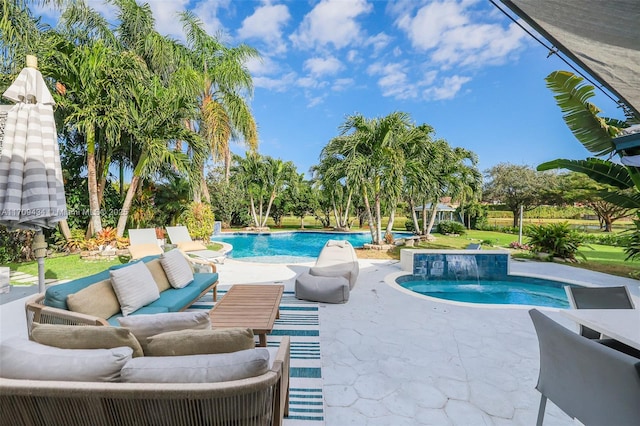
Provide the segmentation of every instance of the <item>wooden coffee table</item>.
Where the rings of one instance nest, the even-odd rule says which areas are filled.
[[[218,301],[210,312],[211,327],[218,328],[241,327],[251,328],[255,334],[259,336],[259,346],[267,347],[266,335],[272,331],[275,320],[279,317],[279,306],[284,289],[284,285],[269,285],[237,284],[232,286],[226,294]]]

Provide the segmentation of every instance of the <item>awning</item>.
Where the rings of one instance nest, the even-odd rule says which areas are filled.
[[[563,53],[592,76],[630,108],[640,117],[640,0],[500,0],[508,7],[548,40]]]

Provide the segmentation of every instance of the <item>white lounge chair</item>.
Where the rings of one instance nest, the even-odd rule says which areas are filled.
[[[219,263],[224,263],[226,256],[224,252],[208,250],[205,245],[197,241],[193,241],[186,226],[176,226],[174,227],[166,227],[167,233],[172,244],[173,244],[187,255],[206,260],[210,262]]]
[[[141,229],[128,229],[130,245],[128,248],[131,256],[131,261],[152,255],[159,255],[164,252],[158,243],[158,240],[156,236],[155,228],[145,228]]]

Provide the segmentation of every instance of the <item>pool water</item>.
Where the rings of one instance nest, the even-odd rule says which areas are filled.
[[[233,249],[228,257],[248,261],[273,263],[306,262],[315,260],[326,242],[330,239],[347,240],[356,248],[371,242],[370,232],[358,233],[300,232],[276,232],[268,234],[259,234],[237,233],[213,236],[211,241],[221,241],[232,245]],[[398,238],[409,234],[393,233]]]
[[[569,304],[564,288],[567,283],[536,278],[513,276],[509,276],[499,280],[465,280],[455,281],[421,280],[419,276],[408,275],[397,278],[396,282],[404,288],[427,296],[454,301],[484,304],[506,304],[529,305],[562,308],[568,308]]]

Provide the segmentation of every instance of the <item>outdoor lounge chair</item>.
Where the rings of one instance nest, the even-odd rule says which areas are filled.
[[[199,258],[216,263],[224,263],[226,256],[224,253],[206,249],[205,245],[197,241],[193,241],[186,226],[176,226],[174,227],[166,227],[167,233],[172,244],[176,245],[179,249],[189,256]]]
[[[345,277],[349,282],[350,290],[354,288],[359,272],[359,266],[356,253],[352,245],[346,240],[328,240],[320,253],[314,266],[310,268],[309,274],[313,276],[326,277]]]
[[[537,310],[533,309],[529,312],[538,336],[540,355],[540,368],[538,382],[536,388],[541,394],[537,425],[542,425],[547,398],[549,399],[568,415],[587,425],[637,425],[640,415],[640,359],[630,356],[573,332],[554,321]]]
[[[566,285],[565,289],[568,299],[572,308],[577,309],[634,309],[634,305],[626,286],[606,287],[574,287]],[[580,325],[580,334],[585,337],[592,339],[597,339],[601,337],[600,333],[587,327]]]
[[[128,229],[130,246],[128,248],[131,256],[131,260],[135,260],[152,255],[159,255],[163,253],[163,249],[159,245],[156,235],[155,228],[145,228],[141,229]]]

